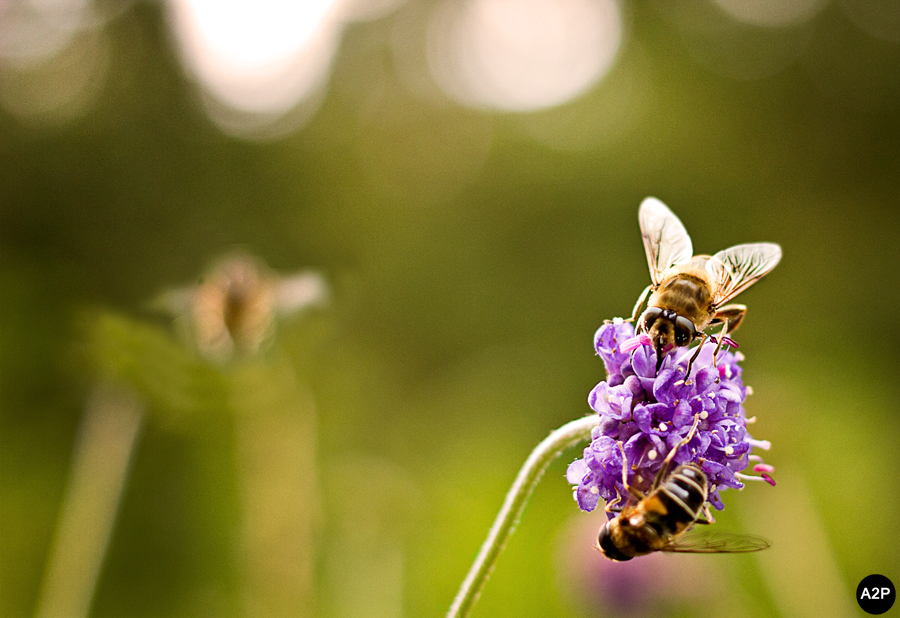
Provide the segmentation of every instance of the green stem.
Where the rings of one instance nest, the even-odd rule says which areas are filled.
[[[553,432],[534,449],[524,464],[507,495],[503,505],[492,526],[448,613],[446,618],[463,618],[468,616],[508,539],[517,525],[523,509],[549,464],[560,455],[564,450],[590,438],[591,431],[598,423],[599,419],[598,415],[591,415],[568,423]]]
[[[97,386],[87,403],[75,447],[73,462],[35,613],[39,618],[64,616],[82,618],[89,615],[93,597],[115,526],[118,510],[128,482],[129,472],[144,416],[143,404],[135,393],[125,387],[105,383]]]

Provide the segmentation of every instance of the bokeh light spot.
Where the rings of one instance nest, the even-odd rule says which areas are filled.
[[[736,20],[752,25],[767,27],[784,27],[802,24],[815,17],[826,4],[826,0],[714,0],[714,3]]]
[[[243,116],[260,116],[268,124],[272,118],[285,114],[304,100],[309,100],[324,86],[340,37],[341,27],[337,0],[311,0],[301,1],[263,0],[252,2],[241,0],[176,0],[170,5],[173,25],[183,64],[196,79],[204,91],[232,112],[213,114],[213,119],[224,129],[239,133],[256,125]]]
[[[439,86],[450,96],[467,105],[511,111],[527,111],[547,108],[566,102],[583,93],[605,74],[612,65],[622,40],[622,24],[620,6],[613,0],[448,0],[436,8],[429,23],[428,54],[430,69]]]

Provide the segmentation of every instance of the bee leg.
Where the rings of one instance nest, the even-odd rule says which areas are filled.
[[[744,318],[747,310],[747,306],[740,304],[731,304],[722,307],[717,310],[713,317],[713,323],[723,322],[729,333],[736,331]]]
[[[677,444],[672,448],[664,460],[654,480],[653,487],[655,489],[659,487],[662,482],[668,475],[669,469],[674,458],[678,450],[683,446],[687,445],[693,438],[696,433],[700,419],[699,413],[694,416],[694,422],[691,429],[685,437]]]
[[[714,322],[722,322],[723,326],[718,338],[717,344],[713,354],[713,367],[717,368],[717,356],[729,333],[737,329],[745,316],[747,310],[746,305],[736,304],[727,305],[717,310],[713,319]],[[718,383],[718,376],[715,381]]]
[[[637,302],[634,307],[632,314],[632,318],[628,321],[636,322],[639,320],[641,313],[641,309],[651,290],[652,284],[646,287],[643,291],[639,297]]]
[[[630,486],[627,480],[627,459],[624,450],[623,444],[621,441],[617,441],[617,445],[622,455],[623,460],[622,469],[622,477],[623,485],[630,494],[638,500],[644,499],[644,495],[636,489]]]
[[[696,519],[694,523],[707,525],[715,523],[715,519],[709,509],[709,505],[705,502],[702,508],[701,516]]]
[[[678,383],[677,384],[690,382],[690,378],[689,378],[693,363],[698,357],[701,351],[703,345],[709,336],[705,333],[701,333],[701,340],[694,353],[689,361],[685,375],[685,378]]]
[[[652,289],[653,285],[651,284],[646,287],[640,295],[632,311],[632,317],[622,320],[625,322],[631,322],[638,323],[641,313],[641,309],[644,303]],[[606,324],[613,321],[608,319],[603,321]]]
[[[604,506],[604,512],[621,512],[622,507],[616,506],[622,502],[622,496],[616,488],[616,498],[608,503]]]
[[[737,304],[731,304],[723,307],[716,311],[714,318],[715,321],[721,321],[723,325],[713,357],[713,366],[716,367],[716,360],[718,353],[728,334],[734,332],[739,326],[745,317],[747,309],[745,305]]]

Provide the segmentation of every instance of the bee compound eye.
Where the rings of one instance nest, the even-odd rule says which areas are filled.
[[[609,543],[609,534],[608,525],[604,524],[600,529],[598,537],[598,544],[602,549],[605,544]]]
[[[685,317],[679,316],[675,322],[675,345],[682,346],[689,344],[694,338],[696,334],[696,330],[693,323]]]
[[[626,555],[618,548],[613,540],[609,530],[610,526],[609,521],[601,527],[598,538],[598,543],[601,553],[607,558],[616,561],[626,561],[631,559],[631,556]]]
[[[649,331],[651,327],[658,317],[662,314],[663,310],[658,307],[649,307],[643,314],[641,321],[641,326],[644,331]]]

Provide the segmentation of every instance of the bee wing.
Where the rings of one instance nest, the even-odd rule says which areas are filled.
[[[717,532],[710,532],[698,533],[694,532],[676,538],[660,551],[676,553],[746,553],[764,550],[772,545],[769,541],[759,536],[744,534]]]
[[[642,203],[639,209],[639,220],[643,242],[649,265],[651,277],[654,286],[659,284],[662,278],[662,274],[672,266],[689,262],[693,255],[691,240],[684,226],[675,214],[664,204],[656,198],[648,197]]]
[[[771,271],[780,261],[782,254],[780,246],[772,243],[754,243],[735,246],[717,253],[706,262],[706,270],[713,276],[713,303],[719,307],[733,298]]]
[[[161,313],[171,317],[180,317],[190,312],[196,290],[196,286],[182,286],[184,287],[171,288],[163,292],[146,303],[145,307],[151,311]]]
[[[306,271],[281,278],[278,282],[275,289],[275,300],[277,311],[284,315],[289,315],[311,306],[320,306],[326,304],[329,296],[329,287],[322,275],[315,271]]]

